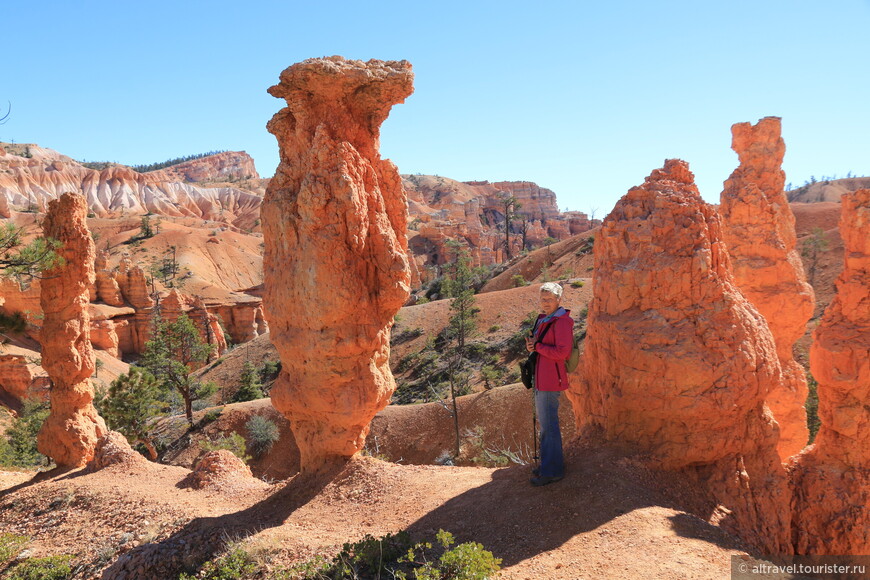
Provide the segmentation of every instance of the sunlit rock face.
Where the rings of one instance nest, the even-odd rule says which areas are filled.
[[[727,515],[715,519],[754,545],[771,553],[789,553],[788,490],[784,471],[777,454],[778,430],[764,404],[769,392],[782,378],[772,334],[763,318],[735,286],[717,211],[702,200],[685,161],[668,160],[662,169],[654,171],[642,185],[631,189],[617,204],[595,238],[595,277],[581,377],[570,396],[582,431],[600,433],[608,442],[645,457],[651,466],[680,472],[703,485]]]
[[[42,365],[51,380],[50,400],[51,410],[38,435],[38,448],[41,453],[51,458],[60,466],[78,467],[84,465],[93,458],[97,440],[107,432],[106,426],[92,404],[94,393],[90,378],[95,368],[95,358],[90,339],[89,290],[95,279],[94,269],[95,247],[85,221],[87,212],[85,197],[73,194],[64,194],[49,203],[43,226],[44,236],[60,241],[62,245],[58,251],[65,263],[46,272],[42,280],[40,302],[44,317],[40,340],[42,347]]]
[[[814,292],[806,280],[800,256],[796,246],[795,220],[784,192],[785,175],[781,168],[785,147],[781,134],[781,120],[776,117],[766,117],[755,124],[739,123],[732,126],[732,147],[739,156],[740,164],[725,183],[719,210],[722,217],[722,236],[728,248],[735,280],[741,291],[766,319],[774,338],[784,378],[767,396],[767,403],[780,427],[779,455],[783,461],[802,450],[808,440],[805,404],[808,391],[804,369],[794,359],[792,350],[795,342],[803,335],[814,308]]]
[[[820,428],[813,446],[792,460],[793,506],[793,533],[796,551],[803,554],[870,554],[870,416],[870,188],[843,195],[840,229],[845,249],[845,267],[837,282],[837,293],[814,333],[810,354],[811,371],[818,383]]]
[[[406,237],[407,203],[396,166],[379,155],[379,129],[394,104],[400,103],[413,92],[411,65],[405,61],[352,61],[337,57],[305,60],[281,72],[279,84],[268,89],[271,95],[285,99],[287,104],[267,125],[280,145],[280,165],[266,192],[262,210],[264,241],[264,302],[271,338],[282,359],[282,372],[271,392],[272,402],[290,420],[300,451],[303,471],[315,471],[348,458],[361,449],[373,415],[387,404],[396,386],[388,365],[389,335],[393,317],[409,296],[410,271]]]

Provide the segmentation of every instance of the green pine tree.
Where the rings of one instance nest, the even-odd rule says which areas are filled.
[[[26,277],[33,277],[46,270],[63,265],[64,259],[55,252],[62,245],[55,240],[39,237],[27,244],[23,244],[24,229],[12,223],[8,223],[0,227],[0,277],[4,276],[21,278]]]
[[[100,402],[98,410],[107,422],[108,427],[123,434],[131,444],[140,443],[146,448],[152,461],[157,459],[157,452],[153,443],[153,418],[160,415],[168,405],[161,400],[162,388],[157,379],[147,370],[131,366],[129,372],[120,376],[112,383],[107,396]]]
[[[159,382],[166,389],[174,389],[182,397],[188,423],[193,426],[192,403],[207,397],[217,389],[213,383],[204,383],[196,380],[189,376],[196,366],[206,361],[212,351],[212,346],[204,341],[195,325],[185,314],[181,314],[174,322],[162,321],[158,315],[152,337],[146,344],[143,355],[142,364]]]
[[[22,409],[18,417],[6,433],[6,437],[0,444],[0,465],[22,467],[33,467],[45,464],[47,458],[40,454],[37,448],[37,435],[49,412],[48,404],[35,399],[29,399],[24,401]]]
[[[264,397],[263,385],[260,379],[260,371],[252,362],[245,362],[240,379],[240,386],[233,398],[233,402],[241,402],[255,400]]]
[[[476,273],[471,267],[471,261],[467,249],[463,248],[460,243],[451,240],[446,243],[454,251],[455,259],[447,268],[448,272],[444,286],[446,295],[452,297],[450,308],[452,313],[446,335],[451,344],[447,352],[449,382],[455,435],[455,457],[459,456],[461,443],[459,428],[458,409],[456,399],[459,395],[466,394],[469,390],[470,373],[465,369],[467,342],[475,332],[477,315],[479,309],[475,307],[474,283],[476,279]]]

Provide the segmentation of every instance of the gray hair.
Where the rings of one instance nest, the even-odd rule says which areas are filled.
[[[561,297],[563,292],[563,288],[558,283],[552,282],[546,282],[541,286],[540,291],[543,292],[549,292],[557,297]]]

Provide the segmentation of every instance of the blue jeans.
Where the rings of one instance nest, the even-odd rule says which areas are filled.
[[[535,404],[540,436],[540,456],[541,462],[538,474],[542,477],[562,477],[564,473],[564,464],[561,435],[558,414],[561,391],[540,391],[535,388]]]

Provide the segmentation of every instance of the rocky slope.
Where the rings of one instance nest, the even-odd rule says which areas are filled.
[[[240,174],[257,176],[251,159],[244,153],[226,153],[155,172],[142,174],[122,165],[112,165],[100,170],[88,169],[74,160],[55,151],[35,145],[16,145],[0,144],[0,217],[9,218],[14,211],[45,211],[47,202],[65,192],[75,192],[86,196],[89,213],[101,217],[112,217],[150,213],[167,216],[184,216],[217,221],[243,229],[253,228],[258,217],[261,199],[257,195],[231,187],[205,188],[181,181],[190,177],[221,178]]]

